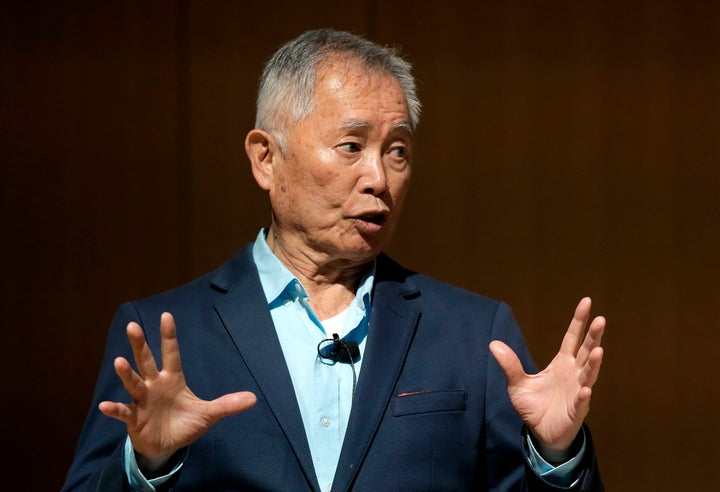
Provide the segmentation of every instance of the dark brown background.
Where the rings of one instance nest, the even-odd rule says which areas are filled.
[[[88,406],[109,322],[120,302],[169,288],[212,269],[253,237],[268,218],[265,196],[255,188],[243,149],[243,136],[252,127],[255,86],[263,62],[280,44],[308,28],[327,26],[348,29],[400,47],[415,65],[425,109],[416,144],[415,180],[404,221],[389,252],[406,265],[511,304],[540,366],[550,361],[579,297],[592,295],[596,312],[607,315],[606,358],[589,417],[608,491],[712,491],[720,458],[718,406],[720,231],[720,3],[677,0],[560,2],[272,1],[250,6],[238,1],[168,1],[11,2],[0,7],[0,203],[3,263],[0,298],[3,447],[10,453],[4,484],[24,479],[28,490],[58,490],[64,478]]]

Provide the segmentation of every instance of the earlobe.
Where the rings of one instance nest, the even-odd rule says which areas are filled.
[[[245,149],[251,163],[251,167],[254,178],[260,187],[265,190],[269,189],[271,184],[273,173],[273,162],[276,157],[275,146],[274,141],[270,135],[263,130],[257,129],[253,129],[247,135],[245,141]]]

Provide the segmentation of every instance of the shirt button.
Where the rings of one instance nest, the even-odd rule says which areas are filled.
[[[284,304],[285,307],[289,307],[292,303],[292,300],[288,300],[290,299],[286,300],[285,300],[283,304]]]
[[[321,422],[322,425],[327,428],[328,427],[331,425],[331,422],[329,418],[325,416],[326,417],[322,417]]]

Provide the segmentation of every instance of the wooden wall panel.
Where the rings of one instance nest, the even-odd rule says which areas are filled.
[[[265,198],[253,182],[243,148],[244,135],[252,127],[255,86],[264,60],[282,43],[305,29],[326,25],[358,32],[400,47],[415,65],[424,111],[417,137],[413,186],[403,222],[389,252],[406,265],[511,304],[539,365],[552,358],[578,297],[590,294],[609,321],[606,360],[590,417],[608,490],[707,490],[717,452],[719,388],[711,381],[720,350],[716,302],[720,296],[720,141],[720,7],[708,2],[688,4],[677,0],[618,2],[457,2],[453,5],[401,0],[353,3],[283,1],[251,6],[238,2],[62,2],[38,9],[20,4],[4,8],[0,21],[0,211],[6,271],[1,277],[2,369],[15,405],[4,405],[3,418],[18,424],[8,443],[16,451],[17,469],[29,473],[39,461],[46,471],[35,490],[56,489],[62,481],[90,397],[107,327],[118,303],[173,286],[215,267],[250,239],[269,218]]]
[[[4,376],[2,414],[5,427],[5,445],[11,456],[3,486],[7,490],[59,490],[72,458],[72,452],[90,402],[106,334],[114,312],[122,301],[168,288],[183,280],[178,237],[183,224],[179,211],[177,152],[178,111],[176,34],[174,4],[167,2],[44,2],[41,8],[33,2],[14,2],[0,9],[0,190],[3,269],[0,300],[2,334],[0,370]]]

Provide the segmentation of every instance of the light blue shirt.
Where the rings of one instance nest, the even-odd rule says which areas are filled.
[[[360,373],[367,332],[374,275],[374,264],[362,277],[354,299],[346,311],[333,323],[337,329],[325,328],[308,303],[308,294],[303,286],[270,250],[261,231],[253,247],[253,253],[270,311],[291,377],[302,417],[318,481],[323,490],[328,490],[332,482],[339,457],[351,409],[353,392],[353,367],[345,363],[333,363],[318,356],[318,345],[336,333],[342,338],[355,341],[359,345],[360,359],[353,364],[356,375]]]
[[[308,295],[304,287],[272,252],[266,242],[264,228],[257,236],[252,251],[264,292],[290,374],[300,410],[318,481],[322,490],[330,490],[338,461],[352,405],[353,381],[360,373],[368,328],[375,264],[371,265],[361,278],[355,298],[347,310],[332,319],[320,321],[308,303]],[[566,486],[576,477],[575,471],[584,453],[585,443],[577,456],[555,468],[540,457],[528,436],[530,453],[526,459],[537,473],[553,483]],[[346,363],[334,363],[318,356],[318,345],[332,336],[336,332],[341,338],[357,342],[361,356],[353,366]],[[145,479],[139,470],[128,437],[125,448],[125,470],[134,491],[152,492],[181,468],[182,461],[167,475],[149,480]]]

